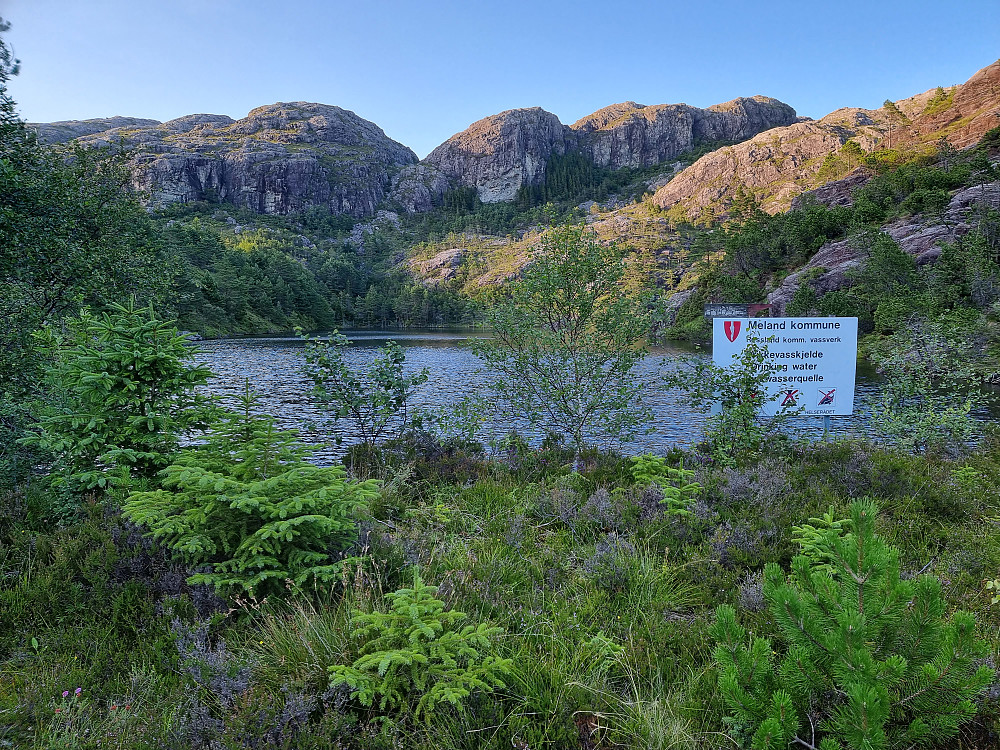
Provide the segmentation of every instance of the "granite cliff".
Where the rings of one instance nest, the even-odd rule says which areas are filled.
[[[756,96],[751,98],[741,98],[704,109],[681,104],[648,106],[627,102],[610,106],[579,120],[570,127],[577,135],[579,146],[596,164],[613,169],[628,167],[648,167],[667,161],[705,141],[741,141],[768,129],[796,122],[796,113],[790,106],[771,98]]]
[[[333,213],[362,217],[372,215],[389,190],[392,177],[403,167],[418,161],[410,149],[390,139],[375,125],[340,107],[294,101],[259,107],[237,121],[225,115],[190,115],[163,123],[127,118],[34,125],[41,138],[50,142],[74,139],[83,145],[133,148],[138,186],[149,193],[154,204],[205,200],[229,203],[263,214],[286,214],[321,205]]]
[[[825,182],[822,171],[828,157],[837,155],[849,139],[866,151],[876,148],[912,147],[946,138],[957,149],[978,141],[981,136],[1000,122],[1000,61],[979,71],[963,85],[934,89],[876,110],[851,108],[838,110],[816,121],[801,122],[762,133],[745,142],[707,154],[658,190],[653,199],[657,205],[687,219],[696,220],[723,214],[738,190],[754,193],[764,210],[773,213],[787,209],[796,196]]]
[[[790,106],[767,97],[742,98],[704,109],[681,104],[649,106],[628,102],[608,106],[567,127],[555,115],[539,108],[509,110],[480,120],[434,149],[420,164],[403,169],[397,179],[391,196],[409,212],[429,211],[447,189],[454,187],[473,187],[484,203],[514,200],[520,186],[538,184],[544,179],[546,166],[552,156],[578,151],[602,168],[619,169],[625,167],[647,167],[663,163],[705,141],[740,141],[768,129],[796,122],[795,112]]]

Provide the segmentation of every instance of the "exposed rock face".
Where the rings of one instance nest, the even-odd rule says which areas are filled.
[[[717,140],[736,141],[743,140],[765,130],[794,123],[797,115],[790,106],[768,97],[757,96],[752,98],[742,98],[701,110],[684,104],[645,106],[630,102],[610,106],[581,119],[570,127],[580,135],[580,147],[596,164],[614,169],[625,167],[646,167],[665,162],[692,148],[700,142]]]
[[[439,203],[440,198],[449,189],[450,183],[447,177],[435,167],[426,163],[406,166],[393,180],[391,197],[402,205],[403,209],[409,213],[425,212],[430,210]]]
[[[454,248],[441,251],[428,260],[411,259],[407,264],[412,271],[423,279],[424,283],[433,286],[450,280],[455,277],[458,269],[462,264],[468,252],[467,248]]]
[[[480,200],[487,203],[512,200],[521,186],[536,184],[543,178],[546,164],[552,153],[563,154],[572,143],[571,136],[555,115],[540,108],[510,110],[478,121],[465,130],[453,136],[430,153],[423,163],[436,169],[455,185],[476,187]]]
[[[742,97],[723,103],[711,106],[704,110],[696,110],[695,130],[694,135],[695,141],[727,140],[740,141],[775,127],[791,125],[798,119],[795,110],[788,105],[773,98],[758,95],[748,98]]]
[[[946,90],[953,95],[950,106],[926,111],[918,105],[923,99],[925,108],[936,91],[932,90],[913,98],[918,104],[915,108],[920,112],[911,117],[910,127],[903,129],[902,135],[907,141],[920,140],[927,135],[945,131],[949,142],[958,149],[977,142],[985,132],[1000,125],[1000,60],[974,74],[966,83]],[[897,104],[906,112],[905,104],[909,99]]]
[[[740,187],[757,194],[764,210],[773,213],[788,208],[793,197],[802,192],[802,183],[815,175],[828,154],[837,152],[849,138],[863,145],[877,142],[878,132],[867,115],[855,112],[848,119],[843,109],[826,118],[815,122],[803,122],[762,133],[746,142],[717,150],[701,158],[656,192],[652,200],[662,208],[670,208],[683,201],[687,217],[694,220],[705,217],[706,212],[722,212]]]
[[[794,198],[791,205],[793,209],[801,206],[807,200],[813,200],[818,203],[831,207],[841,206],[846,207],[853,205],[853,191],[868,182],[872,176],[870,170],[860,167],[845,178],[827,183],[814,190],[808,191]]]
[[[154,127],[161,124],[158,120],[116,116],[109,118],[102,118],[79,121],[63,121],[48,123],[29,123],[29,127],[35,130],[41,142],[49,144],[64,143],[84,136],[120,128],[143,128]]]
[[[629,102],[611,105],[568,126],[562,125],[556,116],[539,108],[510,110],[478,121],[437,148],[416,168],[407,169],[395,184],[392,197],[408,211],[425,211],[434,205],[449,187],[475,187],[482,202],[512,201],[521,186],[542,182],[551,155],[579,151],[598,165],[614,169],[662,164],[706,140],[740,140],[766,129],[795,122],[795,110],[777,100],[757,96],[701,109],[682,104],[647,106]]]
[[[979,204],[995,208],[1000,207],[1000,183],[991,183],[984,186],[975,186],[961,190],[954,195],[939,221],[929,224],[923,224],[913,218],[900,219],[884,227],[883,231],[894,239],[904,251],[914,257],[918,265],[933,263],[941,255],[941,242],[952,242],[970,230],[969,216]],[[864,263],[864,251],[852,245],[850,238],[827,243],[799,270],[785,278],[780,287],[769,294],[767,301],[773,305],[772,314],[780,315],[804,280],[821,271],[807,283],[819,294],[849,287],[851,283],[849,272]]]
[[[963,147],[975,142],[988,130],[1000,124],[1000,61],[978,72],[964,84],[945,90],[946,100],[935,105],[936,89],[895,103],[905,117],[901,121],[885,110],[840,109],[815,122],[802,122],[763,133],[746,142],[708,154],[655,193],[654,202],[667,209],[677,206],[687,218],[695,220],[724,212],[735,193],[741,187],[757,196],[765,210],[773,213],[788,208],[793,198],[812,187],[827,155],[836,153],[849,138],[866,150],[932,141],[944,135],[954,147]]]
[[[580,135],[580,148],[597,165],[617,169],[624,167],[644,167],[669,160],[694,147],[695,109],[684,105],[641,106],[632,101],[607,107],[579,120],[570,127]]]
[[[191,115],[164,123],[121,126],[79,137],[80,144],[95,146],[116,146],[121,142],[139,152],[136,158],[138,186],[149,192],[155,204],[200,200],[215,200],[230,203],[264,214],[285,214],[316,206],[358,217],[372,215],[389,190],[392,177],[403,167],[418,161],[411,150],[385,136],[380,128],[347,110],[327,105],[300,102],[275,104],[254,109],[246,117],[235,121],[225,115]]]

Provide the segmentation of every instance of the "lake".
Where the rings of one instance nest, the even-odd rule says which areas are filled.
[[[304,361],[304,342],[292,336],[265,336],[199,341],[197,360],[216,373],[206,389],[232,405],[243,392],[246,380],[258,395],[261,412],[274,416],[281,428],[297,428],[305,441],[320,447],[316,458],[325,463],[336,460],[344,449],[324,444],[333,443],[333,434],[340,434],[345,445],[353,442],[346,419],[334,426],[324,412],[316,407],[309,393],[311,385],[300,371]],[[408,330],[400,331],[342,330],[352,343],[345,355],[349,365],[363,367],[372,360],[378,348],[393,339],[405,349],[407,371],[429,369],[429,380],[418,389],[412,401],[416,407],[437,408],[449,406],[487,382],[479,361],[466,347],[470,339],[485,336],[482,332],[463,330]],[[662,387],[651,387],[643,394],[654,415],[653,432],[620,447],[632,453],[649,452],[662,453],[674,446],[688,446],[700,437],[706,417],[686,406],[679,392]],[[854,416],[832,418],[832,432],[842,434],[864,431],[868,402],[878,385],[872,371],[859,367]],[[681,345],[656,346],[638,367],[639,375],[655,379],[660,369],[674,367],[683,356],[710,357],[707,350]],[[516,415],[498,414],[493,424],[487,426],[481,439],[505,435],[514,427],[536,442],[543,436],[532,433]],[[808,437],[822,438],[823,418],[811,417],[794,420],[789,430]]]

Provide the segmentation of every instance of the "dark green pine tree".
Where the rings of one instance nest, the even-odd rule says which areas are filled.
[[[870,499],[853,502],[849,522],[802,527],[804,553],[794,558],[790,576],[773,563],[765,567],[764,593],[778,632],[779,655],[766,638],[754,637],[749,640],[732,607],[721,605],[712,629],[720,686],[734,725],[745,730],[753,750],[776,750],[790,746],[820,749],[883,750],[929,746],[956,735],[961,724],[975,716],[974,698],[992,681],[994,670],[975,664],[986,648],[974,635],[975,623],[971,613],[957,612],[947,621],[940,583],[929,574],[904,581],[899,576],[899,552],[874,533],[877,506]]]

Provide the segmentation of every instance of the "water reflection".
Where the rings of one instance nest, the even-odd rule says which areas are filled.
[[[198,359],[216,374],[206,388],[231,405],[242,394],[246,380],[259,397],[261,411],[274,416],[281,428],[297,428],[305,441],[321,446],[339,433],[346,445],[352,442],[346,419],[336,427],[313,403],[309,393],[310,385],[302,373],[304,343],[291,335],[200,341]],[[350,366],[365,367],[374,359],[377,349],[392,339],[405,348],[407,373],[427,367],[431,377],[414,395],[414,407],[443,408],[478,390],[488,381],[479,361],[468,349],[468,340],[485,335],[476,331],[431,329],[399,331],[343,330],[351,343],[345,359]],[[633,452],[651,451],[661,453],[676,445],[688,446],[702,434],[705,416],[691,410],[676,391],[654,387],[662,372],[676,366],[681,356],[709,357],[707,350],[679,345],[657,346],[639,366],[638,375],[655,383],[643,394],[654,415],[653,432],[620,447]],[[870,410],[866,407],[876,385],[872,372],[859,368],[855,416],[832,419],[834,434],[848,433],[863,428]],[[484,438],[505,434],[513,427],[537,441],[542,435],[532,434],[518,414],[499,414]],[[821,437],[823,419],[812,417],[795,420],[789,429],[798,434]],[[320,448],[317,457],[324,462],[336,460],[344,449],[327,446]]]

